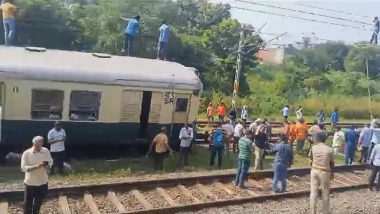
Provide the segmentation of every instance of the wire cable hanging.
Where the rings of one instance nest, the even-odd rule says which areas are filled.
[[[294,9],[286,8],[278,6],[259,3],[251,1],[241,0],[234,0],[236,1],[250,4],[257,5],[261,6],[274,8],[284,10],[295,12],[312,15],[324,17],[338,20],[350,22],[362,24],[367,25],[371,25],[370,23],[348,19],[332,16],[318,13],[302,11],[303,10],[298,10]]]
[[[373,17],[362,15],[350,12],[343,11],[341,10],[337,10],[326,8],[314,6],[309,5],[304,3],[294,2],[295,5],[297,5],[310,8],[323,10],[332,12],[339,13],[352,16],[368,19],[374,18]]]
[[[307,21],[320,23],[332,25],[349,28],[354,29],[362,30],[366,30],[369,31],[369,29],[364,27],[357,27],[344,24],[336,23],[332,22],[324,21],[313,19],[311,19],[300,17],[288,15],[277,13],[270,12],[258,10],[251,9],[240,7],[235,6],[231,6],[231,8],[247,11],[253,12],[266,14],[273,15],[277,16],[290,18],[302,20]]]

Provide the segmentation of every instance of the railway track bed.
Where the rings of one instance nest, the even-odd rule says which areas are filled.
[[[288,184],[288,192],[280,194],[273,194],[271,188],[273,171],[263,171],[250,173],[247,182],[248,189],[241,189],[234,186],[232,182],[235,174],[229,173],[217,175],[208,175],[196,177],[185,177],[139,181],[124,183],[116,183],[101,185],[81,186],[50,189],[47,197],[40,213],[65,214],[133,213],[174,213],[182,211],[193,211],[205,208],[239,204],[251,202],[258,202],[271,199],[289,198],[303,196],[309,194],[310,184],[309,168],[289,169]],[[335,177],[332,181],[332,191],[338,191],[351,190],[355,188],[363,188],[367,186],[367,180],[368,172],[363,165],[355,165],[351,166],[340,166],[336,167]],[[22,191],[0,192],[0,214],[8,214],[20,213],[22,210]]]

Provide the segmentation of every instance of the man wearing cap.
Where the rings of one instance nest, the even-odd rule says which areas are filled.
[[[330,213],[330,186],[331,180],[334,176],[333,171],[335,165],[334,162],[333,149],[324,143],[326,142],[327,136],[325,132],[322,131],[315,134],[315,139],[316,143],[312,147],[309,154],[311,170],[310,181],[311,188],[310,193],[310,208],[312,214],[317,214],[317,204],[318,192],[321,187],[322,193],[322,213],[326,214]]]
[[[53,164],[51,170],[51,174],[55,174],[54,173],[56,167],[61,175],[63,174],[64,163],[65,151],[65,143],[66,135],[65,131],[62,127],[62,126],[61,122],[57,121],[58,122],[55,122],[54,128],[49,131],[48,136],[48,142],[50,145],[50,149],[51,155],[53,159]]]
[[[126,27],[124,31],[125,38],[124,47],[122,51],[122,53],[126,54],[128,56],[132,56],[133,50],[133,43],[139,31],[140,25],[140,17],[138,14],[136,17],[135,15],[132,19],[120,17],[122,19],[126,21],[128,21],[128,25]]]
[[[23,152],[21,159],[21,170],[25,173],[24,186],[25,184],[24,193],[24,214],[36,214],[40,213],[40,208],[42,204],[43,200],[47,193],[48,189],[48,174],[47,172],[50,165],[52,165],[52,158],[49,150],[43,147],[43,137],[37,136],[32,139],[33,146]]]
[[[163,169],[163,163],[168,151],[172,154],[173,152],[168,142],[167,131],[165,127],[161,127],[161,133],[157,134],[153,140],[152,142],[148,153],[147,156],[152,153],[153,149],[154,151],[154,169],[157,171],[162,171]]]

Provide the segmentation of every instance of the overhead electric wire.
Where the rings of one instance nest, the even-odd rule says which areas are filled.
[[[356,23],[368,25],[372,25],[369,23],[364,22],[360,21],[356,21],[356,20],[342,18],[328,15],[317,13],[312,12],[308,12],[300,10],[292,9],[278,6],[265,4],[251,1],[243,0],[234,0],[236,1],[260,6],[273,8],[290,11],[295,12],[312,15],[324,17],[338,20],[343,21],[351,22]]]
[[[326,8],[321,7],[313,6],[307,4],[295,2],[293,3],[296,5],[302,6],[310,8],[323,10],[332,12],[339,13],[343,14],[348,15],[359,17],[367,19],[368,18],[373,18],[368,16],[357,14],[350,12],[339,10],[337,10]]]
[[[349,25],[337,23],[325,21],[318,20],[314,19],[310,19],[301,17],[293,16],[284,14],[269,12],[267,11],[257,10],[246,8],[234,6],[231,6],[231,8],[248,11],[253,12],[266,14],[273,15],[277,16],[290,18],[302,20],[307,21],[320,23],[332,25],[349,28],[361,30],[369,30],[369,29],[362,27],[351,26]]]

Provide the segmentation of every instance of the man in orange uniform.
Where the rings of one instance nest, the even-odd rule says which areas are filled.
[[[295,127],[296,138],[297,146],[296,144],[296,149],[298,154],[302,154],[306,138],[308,135],[308,126],[305,122],[305,121],[302,116],[301,118],[299,118],[297,123]]]
[[[207,110],[206,114],[207,112],[208,123],[210,126],[210,122],[214,122],[214,107],[212,103],[209,103],[209,107],[208,105]]]
[[[293,148],[293,144],[296,138],[296,124],[294,120],[289,124],[289,135],[288,137],[289,143],[291,146],[291,148]]]
[[[224,103],[222,101],[218,106],[218,113],[219,121],[220,123],[224,123],[224,119],[226,112],[226,108]]]

